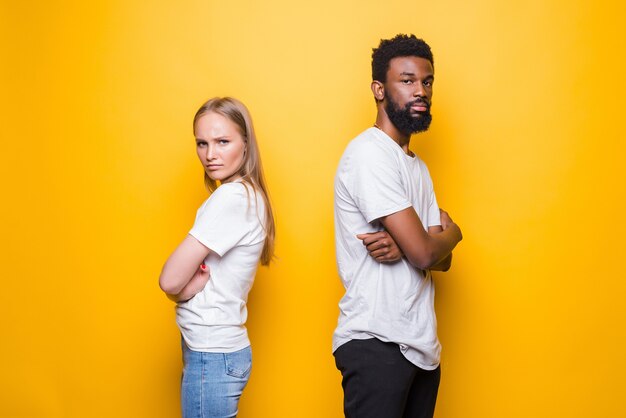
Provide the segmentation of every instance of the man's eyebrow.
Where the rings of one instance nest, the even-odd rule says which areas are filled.
[[[405,71],[401,73],[400,72],[400,76],[415,76],[415,73],[410,72],[406,71]],[[434,79],[434,75],[432,74],[430,74],[423,78],[426,79]]]

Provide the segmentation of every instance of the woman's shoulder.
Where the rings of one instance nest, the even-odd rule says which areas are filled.
[[[222,184],[215,189],[212,193],[210,197],[213,198],[226,198],[230,197],[237,198],[242,197],[246,198],[248,193],[252,191],[250,187],[246,185],[239,181],[235,181],[231,182]]]
[[[223,202],[229,202],[231,206],[243,207],[264,207],[264,202],[261,193],[257,192],[252,185],[239,181],[232,181],[234,182],[225,183],[221,185],[213,192],[209,198],[211,200]],[[246,203],[243,206],[242,203]]]

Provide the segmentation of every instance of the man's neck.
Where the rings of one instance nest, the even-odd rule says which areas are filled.
[[[411,155],[411,153],[409,150],[409,146],[411,135],[407,135],[399,131],[388,118],[383,116],[379,113],[376,120],[374,126],[381,130],[396,142],[403,150],[406,154]]]

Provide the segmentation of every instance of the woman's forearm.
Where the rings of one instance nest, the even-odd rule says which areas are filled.
[[[196,273],[200,265],[211,251],[192,236],[189,234],[170,256],[164,265],[159,280],[159,285],[164,292],[169,295],[176,295],[182,292],[185,287],[192,279]]]
[[[191,279],[179,293],[175,294],[167,294],[167,297],[171,300],[175,302],[182,302],[186,301],[190,299],[203,290],[207,283],[210,277],[210,273],[208,267],[203,264],[197,271]]]

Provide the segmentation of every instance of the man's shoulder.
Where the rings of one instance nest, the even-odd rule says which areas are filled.
[[[389,150],[386,145],[384,139],[378,136],[375,128],[369,128],[362,132],[349,142],[344,153],[344,156],[353,156],[359,158],[373,158],[381,155],[381,153],[387,153]]]

